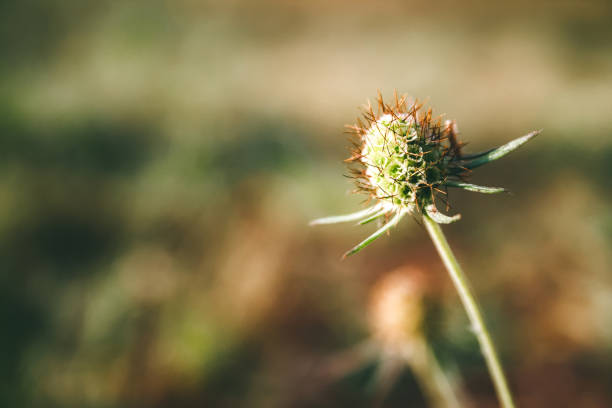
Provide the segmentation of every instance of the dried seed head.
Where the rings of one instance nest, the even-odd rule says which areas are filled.
[[[388,211],[401,210],[417,213],[423,209],[434,204],[436,193],[443,194],[442,188],[449,174],[460,176],[461,172],[455,164],[460,153],[459,146],[450,141],[456,140],[453,126],[442,127],[439,119],[432,119],[431,110],[424,113],[419,112],[421,106],[417,104],[407,105],[404,98],[392,107],[379,100],[380,109],[383,113],[379,116],[367,112],[365,116],[369,124],[368,128],[358,128],[361,147],[353,155],[363,167],[361,171],[356,172],[360,189],[365,190]]]
[[[447,198],[448,186],[483,193],[497,193],[506,191],[502,188],[476,186],[466,182],[471,170],[504,156],[536,136],[541,131],[536,131],[512,141],[498,148],[472,155],[463,155],[461,151],[462,146],[457,137],[457,127],[454,121],[446,121],[443,125],[440,118],[433,118],[431,109],[423,110],[418,102],[408,103],[406,96],[399,98],[396,93],[393,105],[386,104],[379,93],[377,112],[368,104],[360,121],[355,125],[348,127],[357,138],[350,158],[345,161],[354,164],[351,173],[357,184],[357,191],[365,191],[376,203],[373,207],[353,214],[323,218],[313,221],[311,225],[362,220],[361,225],[384,217],[386,222],[380,229],[345,254],[350,255],[361,250],[395,225],[408,213],[418,216],[426,216],[438,223],[450,223],[459,219],[460,215],[448,216],[441,213],[436,206],[438,199],[446,204],[446,211],[450,208]]]

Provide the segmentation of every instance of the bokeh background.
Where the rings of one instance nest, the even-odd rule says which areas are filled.
[[[607,1],[424,2],[406,1],[311,1],[9,0],[0,2],[0,319],[0,406],[15,407],[250,407],[427,406],[426,398],[411,367],[401,367],[389,376],[380,376],[380,360],[357,357],[351,350],[373,338],[372,300],[390,272],[418,282],[423,314],[422,333],[473,407],[496,407],[495,395],[461,305],[424,229],[411,219],[355,257],[340,262],[340,255],[373,229],[348,225],[311,228],[306,223],[315,217],[358,210],[363,197],[354,194],[342,160],[347,156],[343,124],[353,123],[366,99],[398,90],[426,101],[438,113],[457,120],[467,150],[480,151],[543,127],[543,134],[514,154],[477,172],[473,182],[508,187],[513,195],[489,196],[463,192],[452,193],[453,211],[462,213],[462,221],[445,228],[483,306],[519,402],[522,407],[612,407],[612,4]]]

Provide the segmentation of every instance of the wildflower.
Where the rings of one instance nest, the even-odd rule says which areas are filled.
[[[370,294],[368,305],[369,336],[350,348],[329,358],[320,366],[330,379],[337,379],[370,363],[376,362],[376,370],[372,379],[375,393],[375,406],[381,406],[405,368],[409,368],[420,386],[424,396],[433,407],[459,408],[465,399],[459,385],[458,379],[450,372],[445,371],[438,361],[426,338],[423,323],[425,315],[424,298],[425,287],[421,271],[408,267],[403,267],[383,275],[374,285]]]
[[[451,223],[460,219],[460,215],[448,216],[439,211],[436,203],[443,200],[447,210],[451,207],[446,199],[448,188],[459,188],[470,191],[490,194],[504,192],[504,188],[479,186],[467,182],[472,169],[501,158],[536,136],[540,131],[532,132],[497,148],[471,155],[463,155],[461,151],[462,146],[457,137],[457,127],[454,121],[446,121],[443,125],[440,118],[433,118],[431,109],[424,111],[418,102],[408,103],[406,96],[399,98],[395,95],[394,105],[386,104],[379,93],[377,114],[369,104],[363,115],[365,122],[359,120],[357,124],[349,127],[358,139],[351,156],[346,162],[358,164],[350,171],[357,184],[357,191],[366,192],[376,204],[366,209],[352,214],[316,219],[311,225],[356,221],[361,225],[377,220],[384,220],[384,224],[373,234],[344,254],[344,257],[354,254],[367,246],[398,223],[407,213],[419,217],[425,215],[438,224]]]

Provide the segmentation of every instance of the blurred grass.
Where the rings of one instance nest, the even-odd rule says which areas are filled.
[[[609,388],[612,345],[610,289],[612,222],[610,215],[612,58],[609,2],[602,1],[495,4],[478,1],[432,5],[393,1],[382,6],[367,2],[126,1],[40,1],[0,2],[0,189],[1,323],[6,332],[0,338],[0,406],[369,406],[373,397],[367,366],[339,381],[316,387],[307,367],[358,342],[365,336],[365,297],[376,278],[403,264],[424,270],[432,289],[430,329],[434,346],[461,369],[469,394],[480,407],[495,403],[483,364],[455,295],[421,227],[410,221],[354,259],[339,263],[339,256],[370,231],[366,227],[307,228],[308,219],[357,209],[362,197],[347,195],[352,185],[342,177],[346,144],[341,125],[354,122],[358,106],[381,89],[387,96],[395,89],[429,101],[437,112],[457,120],[468,150],[478,151],[542,127],[546,130],[531,145],[477,175],[474,182],[509,187],[515,195],[496,197],[454,193],[452,206],[465,217],[447,230],[486,308],[522,406],[608,406],[612,400]],[[389,395],[386,407],[423,402],[408,371]]]

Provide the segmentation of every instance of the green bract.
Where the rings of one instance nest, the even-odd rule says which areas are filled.
[[[460,215],[448,216],[440,212],[435,205],[438,198],[447,204],[446,190],[451,187],[484,193],[497,193],[506,191],[502,188],[477,186],[466,182],[472,169],[502,157],[537,135],[538,130],[495,149],[472,155],[462,155],[454,122],[448,120],[443,126],[439,119],[432,119],[432,111],[420,112],[421,104],[407,104],[405,97],[396,100],[393,106],[385,104],[379,95],[379,113],[375,115],[370,106],[365,113],[366,124],[360,123],[350,127],[358,138],[352,157],[348,161],[359,165],[352,172],[359,190],[367,192],[376,203],[371,207],[353,214],[323,218],[313,221],[311,225],[353,221],[358,221],[363,224],[382,219],[386,221],[375,233],[346,253],[345,256],[358,252],[396,224],[408,213],[418,216],[426,215],[437,223],[450,223],[459,219]]]

